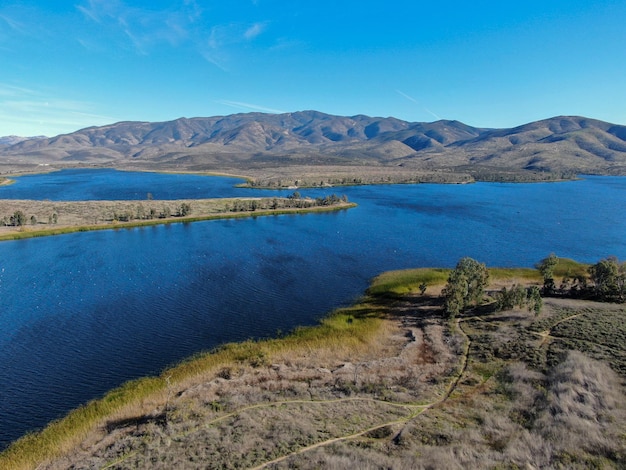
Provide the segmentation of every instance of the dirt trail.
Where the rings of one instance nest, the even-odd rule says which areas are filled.
[[[457,388],[464,374],[467,369],[471,344],[471,339],[462,328],[461,324],[464,319],[458,318],[455,323],[456,326],[465,338],[465,343],[464,350],[461,357],[461,363],[460,372],[453,379],[450,383],[444,395],[440,398],[427,404],[396,404],[396,405],[405,407],[413,412],[405,418],[392,421],[385,422],[353,434],[335,437],[300,449],[267,462],[255,467],[250,470],[260,470],[289,459],[290,457],[297,456],[312,450],[339,442],[348,440],[360,437],[376,430],[401,424],[405,425],[410,421],[433,407],[445,403]],[[335,400],[335,402],[340,401],[351,400],[347,398],[345,399]]]
[[[538,347],[543,347],[549,339],[558,339],[550,335],[551,331],[557,326],[562,323],[566,322],[574,318],[581,317],[579,316],[584,315],[584,313],[579,313],[564,318],[556,322],[548,329],[540,332],[534,333],[543,339]]]

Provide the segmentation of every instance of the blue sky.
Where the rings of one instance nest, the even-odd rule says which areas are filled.
[[[581,115],[626,125],[626,2],[622,0],[465,1],[461,2],[301,0],[175,0],[171,1],[93,0],[4,0],[0,6],[0,135],[54,135],[125,120],[162,121],[184,117],[211,116],[253,111],[288,112],[312,109],[332,114],[390,116],[411,121],[454,119],[479,127],[509,127],[558,115]]]

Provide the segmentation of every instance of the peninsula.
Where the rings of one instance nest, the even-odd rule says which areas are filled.
[[[302,198],[296,191],[291,197],[252,198],[187,199],[183,200],[103,201],[68,201],[0,200],[0,240],[11,240],[75,232],[148,226],[175,223],[185,223],[207,220],[313,212],[333,211],[351,208],[357,205],[348,202],[346,198],[333,195],[322,198]]]
[[[541,312],[493,302],[509,286],[541,286],[541,273],[531,269],[490,269],[485,299],[477,306],[450,320],[442,315],[442,287],[453,277],[447,269],[418,269],[383,274],[374,280],[366,296],[355,305],[334,312],[317,327],[299,328],[283,338],[226,345],[163,372],[160,376],[132,381],[79,409],[40,432],[21,438],[0,455],[0,464],[6,469],[116,468],[233,467],[250,468],[335,467],[445,468],[522,468],[526,467],[621,468],[626,462],[626,417],[624,385],[626,371],[624,305],[573,299],[561,292],[544,298]],[[542,270],[545,287],[547,265],[552,277],[595,271],[570,260],[545,259]]]

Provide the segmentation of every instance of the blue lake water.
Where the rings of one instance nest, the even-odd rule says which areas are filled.
[[[152,374],[196,352],[211,349],[220,343],[266,336],[314,322],[333,308],[350,303],[362,293],[373,276],[385,270],[429,266],[452,267],[462,256],[470,256],[491,266],[531,266],[550,253],[591,263],[611,254],[626,259],[626,177],[591,177],[575,182],[522,184],[418,185],[372,186],[301,190],[302,195],[344,194],[359,207],[335,213],[263,217],[83,233],[0,243],[0,429],[0,447],[131,378]],[[148,191],[157,199],[286,195],[280,192],[234,188],[234,178],[118,172],[113,170],[69,170],[55,173],[20,177],[13,186],[0,187],[0,197],[61,200],[92,199],[145,199]]]

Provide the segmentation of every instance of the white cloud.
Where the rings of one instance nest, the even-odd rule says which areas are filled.
[[[35,94],[36,92],[30,89],[13,85],[2,83],[0,83],[0,98],[5,97],[22,96]]]
[[[173,46],[177,46],[189,39],[191,35],[190,31],[194,22],[199,19],[202,12],[195,1],[185,0],[182,7],[178,9],[172,9],[152,10],[130,6],[119,0],[90,0],[86,3],[75,7],[88,19],[107,29],[107,31],[121,39],[129,41],[138,53],[143,55],[147,54],[155,47],[164,43]]]
[[[244,37],[246,40],[250,40],[254,39],[260,35],[261,34],[262,34],[265,29],[265,24],[261,23],[255,23],[247,29],[244,33]]]
[[[11,4],[6,6],[0,6],[0,43],[19,45],[25,39],[40,39],[49,35],[47,29],[49,26],[42,18],[37,8],[19,4]]]
[[[250,23],[210,23],[202,8],[196,0],[177,0],[170,8],[152,9],[132,6],[121,0],[85,0],[75,8],[89,21],[98,25],[98,32],[93,36],[99,36],[102,44],[100,48],[94,44],[95,39],[83,37],[78,40],[87,50],[96,51],[102,48],[119,47],[133,50],[140,55],[149,55],[158,51],[161,46],[166,45],[172,47],[186,47],[192,49],[210,63],[224,71],[230,70],[229,63],[237,54],[238,47],[255,40],[267,30],[267,23],[262,22]],[[104,33],[106,42],[102,37]]]
[[[95,107],[94,103],[59,98],[50,93],[7,84],[0,83],[0,135],[20,135],[24,136],[43,135],[51,136],[74,131],[78,129],[94,125],[100,125],[117,121],[113,117],[101,115],[93,112]]]
[[[236,101],[224,100],[218,100],[217,103],[228,106],[241,109],[257,111],[275,114],[283,114],[287,112],[272,108],[261,106],[254,104]]]
[[[17,20],[5,14],[0,14],[0,18],[1,22],[5,24],[13,31],[22,34],[27,34],[27,29],[24,24]]]
[[[207,38],[201,42],[200,49],[200,54],[209,62],[224,71],[229,71],[228,65],[236,54],[237,47],[243,44],[254,40],[265,31],[266,23],[256,23],[248,26],[237,23],[227,24],[217,25],[210,28],[210,32]]]
[[[396,92],[408,100],[416,104],[421,106],[423,110],[438,120],[442,120],[442,118],[438,115],[427,108],[425,107],[420,105],[419,101],[411,96],[399,90],[395,90]]]

